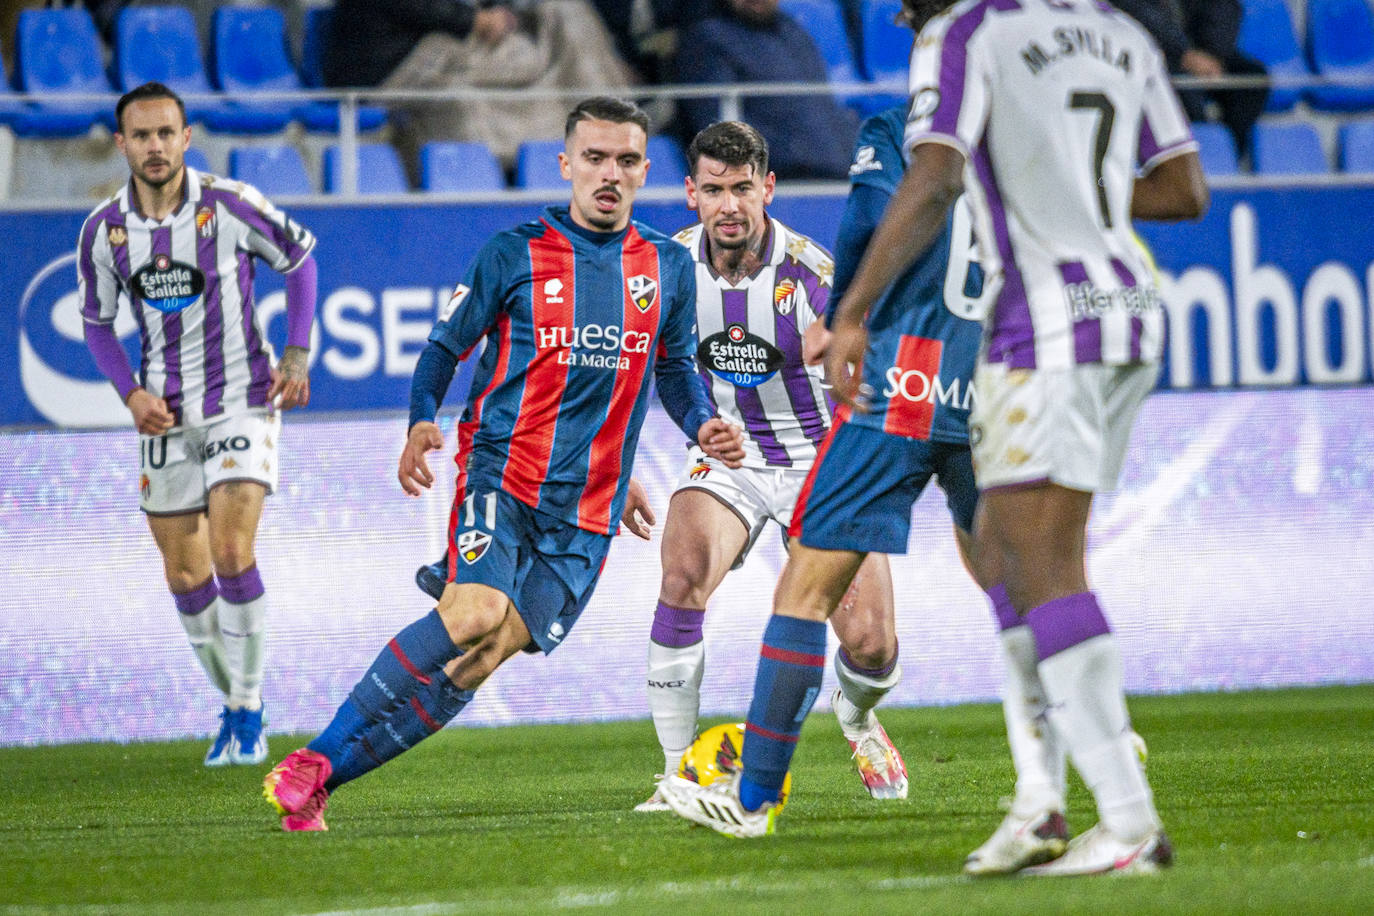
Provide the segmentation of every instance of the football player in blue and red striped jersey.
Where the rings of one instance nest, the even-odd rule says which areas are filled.
[[[735,466],[744,455],[740,431],[714,415],[694,365],[695,269],[689,253],[670,238],[631,220],[632,202],[647,173],[647,118],[637,106],[614,98],[584,100],[569,114],[560,168],[573,187],[570,207],[548,207],[540,218],[497,235],[483,248],[450,299],[418,363],[412,385],[411,424],[398,471],[402,488],[414,496],[434,483],[425,455],[444,443],[433,418],[460,359],[486,340],[459,430],[456,492],[449,528],[448,583],[436,610],[398,633],[377,657],[322,734],[267,775],[264,792],[290,830],[324,830],[323,809],[330,791],[408,749],[462,709],[478,686],[505,660],[520,650],[551,652],[565,639],[592,595],[624,507],[638,434],[648,406],[651,372],[669,416],[709,454]]]

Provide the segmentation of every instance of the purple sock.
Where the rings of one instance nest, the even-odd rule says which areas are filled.
[[[986,593],[991,601],[994,615],[1001,632],[1026,624],[1026,619],[1019,615],[1012,603],[1004,585],[998,584],[988,589]]]
[[[235,604],[244,604],[264,595],[265,589],[257,567],[255,563],[236,575],[227,577],[219,577],[219,593],[227,602]]]
[[[189,592],[183,593],[172,593],[178,612],[183,615],[194,616],[203,612],[215,599],[219,594],[213,575],[202,584]]]
[[[1025,618],[1034,636],[1039,660],[1043,661],[1051,656],[1096,637],[1110,632],[1110,628],[1093,593],[1089,591],[1055,599],[1031,609]]]
[[[676,607],[659,601],[656,607],[650,636],[652,641],[667,647],[678,648],[694,645],[703,639],[703,630],[704,610]]]

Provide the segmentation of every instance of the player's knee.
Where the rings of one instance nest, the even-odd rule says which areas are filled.
[[[500,629],[505,619],[509,600],[504,594],[493,589],[455,587],[451,583],[445,590],[437,606],[437,610],[454,644],[463,645],[476,644],[474,651],[492,634]]]
[[[680,565],[668,564],[663,569],[660,593],[661,600],[668,604],[678,607],[704,607],[710,596],[709,583],[705,582],[705,571],[689,569]]]

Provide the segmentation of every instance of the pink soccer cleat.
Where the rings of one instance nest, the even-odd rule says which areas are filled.
[[[316,794],[321,791],[332,770],[331,762],[323,755],[303,747],[291,753],[267,774],[263,783],[263,795],[281,815],[298,815],[303,813]]]
[[[323,817],[328,801],[328,791],[320,787],[296,813],[283,816],[281,821],[282,829],[287,832],[314,832],[327,831],[328,827]]]

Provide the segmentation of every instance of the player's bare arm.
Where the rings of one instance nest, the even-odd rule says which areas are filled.
[[[1148,173],[1135,181],[1131,207],[1131,217],[1149,220],[1193,220],[1201,218],[1207,210],[1210,202],[1210,194],[1198,155],[1193,151],[1163,160]]]
[[[276,402],[282,411],[308,404],[310,393],[308,370],[308,350],[302,347],[286,346],[282,357],[271,373],[272,383],[268,393],[269,401]],[[276,401],[280,395],[280,402]]]
[[[831,340],[831,332],[822,321],[815,321],[807,327],[803,335],[803,362],[807,365],[819,365],[823,361]]]
[[[436,424],[429,421],[419,421],[410,428],[405,446],[400,457],[398,472],[398,479],[403,490],[410,496],[420,496],[422,489],[428,489],[433,485],[434,476],[427,464],[426,453],[440,449],[443,445],[443,436]]]
[[[628,483],[626,500],[621,520],[623,525],[635,535],[645,540],[651,540],[652,527],[656,522],[656,517],[650,505],[647,494],[642,484],[632,477]]]
[[[862,324],[865,314],[886,288],[930,246],[944,226],[945,217],[962,190],[963,153],[942,143],[922,143],[913,148],[911,164],[865,252],[864,257],[831,323],[832,339],[824,360],[827,378],[838,401],[860,410],[859,378],[854,371],[860,364],[868,340]]]
[[[147,435],[162,435],[174,426],[174,418],[163,399],[151,394],[140,386],[131,392],[126,403],[132,415],[136,429],[141,433]]]
[[[740,428],[718,417],[706,421],[700,426],[697,433],[697,443],[707,455],[721,461],[731,468],[740,467],[744,458],[743,433]]]

